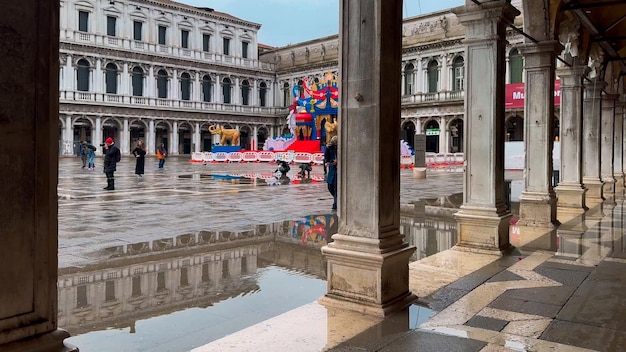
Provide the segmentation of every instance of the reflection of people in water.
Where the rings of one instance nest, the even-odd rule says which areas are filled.
[[[277,169],[275,172],[276,176],[279,180],[281,184],[285,184],[290,182],[290,180],[287,174],[290,170],[290,168],[289,164],[285,161],[281,160]]]

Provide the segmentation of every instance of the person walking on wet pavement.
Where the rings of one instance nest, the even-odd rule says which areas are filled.
[[[104,149],[105,156],[104,159],[104,172],[107,178],[107,186],[102,189],[109,190],[114,190],[114,173],[116,170],[116,165],[121,159],[121,153],[118,147],[114,146],[114,140],[110,137],[105,140]]]
[[[135,148],[132,153],[136,158],[136,162],[135,173],[138,177],[143,177],[145,165],[145,158],[146,152],[143,141],[142,140],[138,140]]]
[[[165,160],[167,156],[167,151],[164,146],[164,143],[161,143],[157,149],[156,153],[157,155],[157,159],[159,159],[159,164],[158,168],[161,169],[165,168],[164,167]]]
[[[327,167],[328,172],[327,174],[326,181],[328,185],[328,189],[330,193],[333,197],[333,201],[332,210],[337,210],[337,161],[338,157],[337,152],[337,136],[333,136],[331,139],[329,144],[325,150],[324,155],[325,164]]]
[[[84,169],[87,165],[88,160],[88,156],[87,143],[83,140],[81,140],[79,146],[79,154],[81,158],[82,164],[82,168]]]

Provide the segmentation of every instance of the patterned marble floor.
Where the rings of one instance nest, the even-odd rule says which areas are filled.
[[[452,248],[410,264],[410,289],[421,298],[407,310],[385,319],[379,320],[353,313],[332,311],[315,303],[216,341],[193,351],[272,351],[279,346],[293,347],[300,351],[607,351],[626,351],[626,334],[622,328],[626,322],[626,247],[624,236],[625,206],[620,191],[619,200],[596,205],[584,215],[574,218],[556,230],[545,232],[513,226],[510,230],[517,249],[504,256]],[[284,338],[287,329],[298,321],[317,322],[307,325],[307,333]],[[251,336],[266,343],[252,346],[249,342]]]

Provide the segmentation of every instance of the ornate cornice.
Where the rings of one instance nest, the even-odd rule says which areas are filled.
[[[443,48],[449,47],[462,46],[462,42],[463,38],[455,38],[457,39],[443,40],[420,45],[411,45],[413,46],[403,48],[403,54],[413,53],[415,52],[424,51]]]
[[[232,23],[250,27],[257,29],[257,30],[261,28],[261,25],[257,23],[242,20],[238,18],[233,17],[228,14],[224,13],[224,15],[220,12],[209,12],[189,5],[185,6],[180,6],[180,4],[151,0],[135,0],[136,2],[149,4],[156,7],[161,8],[166,8],[177,11],[194,14],[204,18]]]

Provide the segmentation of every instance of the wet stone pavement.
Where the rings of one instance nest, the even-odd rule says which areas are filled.
[[[276,166],[267,164],[192,164],[185,158],[169,158],[163,171],[148,161],[144,178],[134,176],[134,159],[123,159],[118,168],[115,191],[104,191],[105,177],[101,172],[81,169],[79,159],[60,159],[59,172],[59,326],[73,334],[68,341],[86,351],[313,351],[626,351],[626,256],[624,196],[621,188],[614,199],[593,206],[585,215],[571,216],[557,229],[549,231],[510,225],[510,239],[515,248],[504,256],[454,247],[457,241],[456,222],[452,216],[462,203],[462,173],[431,171],[425,180],[414,179],[411,169],[401,171],[401,233],[417,249],[410,265],[409,289],[420,298],[414,305],[385,319],[322,307],[316,300],[326,292],[326,262],[320,251],[337,228],[338,218],[330,209],[332,201],[324,183],[321,166],[314,168],[310,182],[295,178],[288,184],[277,184],[270,177]],[[521,172],[504,175],[513,181],[513,189],[520,190]]]
[[[81,169],[80,159],[62,158],[59,163],[59,325],[73,335],[68,341],[84,351],[187,351],[277,316],[290,310],[315,301],[326,292],[326,261],[319,250],[337,230],[337,215],[329,209],[333,203],[325,185],[321,166],[315,167],[310,181],[297,179],[292,168],[290,184],[277,184],[271,177],[277,165],[265,164],[196,164],[182,158],[169,158],[163,171],[148,158],[144,177],[134,176],[134,159],[124,158],[117,167],[114,191],[102,190],[107,181],[102,171]],[[443,171],[425,180],[415,180],[411,170],[402,170],[402,230],[409,242],[418,248],[413,261],[451,247],[457,242],[453,218],[443,218],[434,223],[426,224],[426,208],[442,209],[434,213],[452,213],[461,202],[462,174]]]
[[[146,158],[146,174],[141,179],[134,174],[135,159],[123,158],[115,175],[115,191],[102,190],[106,185],[106,179],[101,166],[102,159],[96,159],[96,170],[81,169],[80,158],[61,158],[59,164],[59,268],[82,266],[97,260],[101,250],[106,248],[162,239],[204,231],[247,231],[258,225],[299,218],[314,214],[331,214],[332,199],[323,180],[323,168],[315,165],[310,183],[301,183],[295,177],[297,167],[293,167],[288,175],[296,180],[288,185],[271,185],[268,181],[277,165],[261,163],[224,164],[220,163],[199,164],[190,162],[186,157],[169,157],[163,170],[158,169],[156,159]],[[419,180],[413,178],[412,170],[401,170],[401,204],[408,204],[418,200],[438,198],[462,192],[462,174],[457,172],[437,172],[435,177]]]

